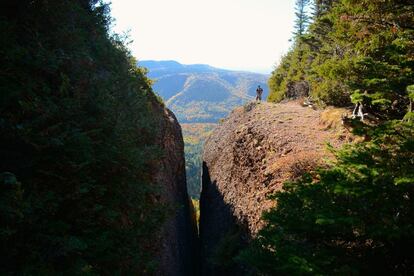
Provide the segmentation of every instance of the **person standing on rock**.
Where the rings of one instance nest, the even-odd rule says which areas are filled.
[[[260,86],[259,84],[256,90],[256,101],[260,101],[259,102],[262,100],[262,96],[263,90]]]

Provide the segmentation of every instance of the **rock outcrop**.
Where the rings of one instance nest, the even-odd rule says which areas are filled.
[[[163,109],[163,117],[159,122],[159,129],[161,130],[159,136],[159,142],[163,151],[163,158],[157,166],[156,180],[162,189],[162,193],[161,202],[166,203],[173,209],[172,214],[167,220],[159,236],[159,252],[158,256],[159,268],[156,275],[196,275],[198,266],[198,238],[196,221],[192,204],[187,193],[184,156],[184,147],[181,129],[174,114],[167,109]]]
[[[200,224],[200,229],[202,268],[202,275],[216,275],[243,274],[243,268],[233,262],[230,255],[237,252],[237,247],[232,249],[232,243],[245,244],[263,225],[261,218],[262,212],[272,207],[274,203],[266,197],[281,189],[284,181],[294,179],[317,166],[322,157],[329,155],[326,149],[326,141],[335,146],[341,145],[341,138],[336,129],[330,129],[323,126],[320,121],[322,112],[305,107],[293,102],[280,104],[262,103],[258,104],[252,103],[234,110],[226,120],[216,128],[206,142],[203,155],[203,179],[200,206],[201,211]]]

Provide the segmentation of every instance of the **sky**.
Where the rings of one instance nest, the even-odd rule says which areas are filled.
[[[289,40],[292,36],[294,16],[294,0],[112,0],[111,13],[115,20],[113,30],[118,33],[129,32],[130,39],[133,41],[129,46],[134,56],[139,60],[175,60],[184,64],[206,64],[220,68],[249,71],[264,73],[270,73],[280,60],[281,56],[287,52],[290,46]]]

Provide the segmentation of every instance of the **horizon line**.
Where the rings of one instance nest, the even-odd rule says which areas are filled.
[[[137,57],[137,63],[144,62],[152,61],[153,62],[175,62],[181,65],[189,66],[196,65],[203,65],[211,67],[216,69],[223,70],[241,72],[251,73],[255,73],[265,75],[271,75],[271,74],[274,69],[262,68],[250,68],[246,67],[242,68],[238,67],[227,67],[223,66],[223,67],[201,62],[202,63],[185,63],[181,61],[174,59],[138,59]]]

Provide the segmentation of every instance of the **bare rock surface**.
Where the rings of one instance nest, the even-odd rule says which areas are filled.
[[[172,210],[158,237],[154,239],[158,250],[158,269],[155,275],[175,275],[179,276],[184,275],[194,275],[197,273],[198,257],[198,242],[196,221],[192,204],[187,193],[184,157],[184,145],[180,126],[176,118],[172,112],[164,108],[158,112],[163,112],[163,114],[158,127],[160,131],[158,139],[163,153],[163,157],[156,166],[158,168],[155,177],[157,183],[162,190],[161,198],[159,199],[160,203],[168,204]]]
[[[218,268],[209,261],[214,255],[223,239],[237,224],[242,233],[240,243],[254,236],[263,225],[261,218],[262,212],[272,207],[274,203],[266,197],[281,189],[284,182],[298,177],[305,172],[313,169],[319,164],[322,158],[330,156],[326,149],[327,141],[334,146],[338,146],[343,143],[336,129],[326,128],[320,121],[322,111],[315,110],[302,106],[295,102],[289,102],[281,104],[261,103],[251,103],[246,106],[235,109],[213,132],[205,144],[203,156],[203,181],[200,205],[201,210],[200,225],[200,232],[203,275],[223,275],[244,270],[239,267],[233,266]]]

